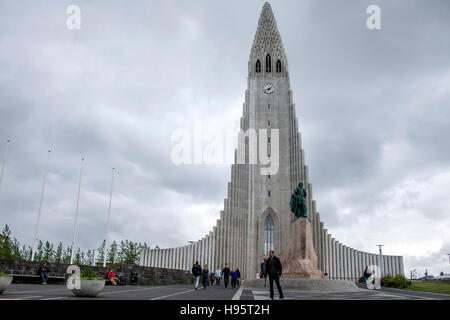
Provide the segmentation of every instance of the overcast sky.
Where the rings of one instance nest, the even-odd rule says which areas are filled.
[[[71,241],[81,158],[86,156],[80,201],[77,243],[83,248],[97,248],[104,237],[112,167],[116,167],[110,238],[132,240],[167,247],[183,245],[208,233],[219,216],[230,175],[230,165],[174,165],[170,157],[172,148],[171,133],[179,129],[191,130],[195,122],[237,133],[247,81],[248,59],[258,20],[264,1],[68,1],[56,0],[43,2],[0,0],[0,151],[3,156],[7,137],[11,139],[7,165],[0,191],[0,225],[9,224],[15,237],[26,244],[32,244],[48,148],[52,149],[39,238],[69,245]],[[334,237],[348,246],[377,253],[377,244],[385,244],[384,253],[404,256],[406,273],[415,268],[421,275],[427,267],[430,273],[450,272],[450,185],[450,1],[316,1],[296,0],[271,2],[288,58],[291,83],[314,196],[325,226]],[[81,7],[81,30],[70,30],[66,28],[67,6],[72,4]],[[368,30],[366,9],[372,3],[381,7],[381,30]]]

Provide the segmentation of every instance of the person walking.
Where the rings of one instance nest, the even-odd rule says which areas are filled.
[[[241,276],[239,268],[236,268],[237,278],[237,284],[239,287],[239,281]]]
[[[48,278],[48,274],[50,271],[50,269],[48,267],[46,262],[44,262],[43,265],[40,266],[38,270],[38,273],[41,279],[43,285],[47,284]]]
[[[370,280],[371,274],[368,268],[368,266],[366,266],[363,274],[366,282],[366,285],[369,286],[370,284]]]
[[[209,265],[205,264],[203,269],[202,272],[202,281],[205,291],[207,286],[208,284],[209,286],[209,278],[210,274],[209,271],[208,266]]]
[[[265,274],[265,261],[263,258],[260,268],[260,279],[263,279],[263,275]]]
[[[236,270],[233,268],[232,267],[231,274],[231,289],[235,289],[236,287],[237,282],[237,278],[238,278]]]
[[[222,272],[220,268],[218,268],[215,272],[215,277],[217,285],[220,285],[220,281],[222,274]]]
[[[117,282],[117,278],[114,273],[112,269],[110,269],[107,275],[107,277],[111,282],[111,284],[115,286],[117,285],[116,280]]]
[[[230,276],[230,267],[229,269],[228,264],[225,264],[225,266],[222,271],[222,276],[223,274],[225,288],[227,288]]]
[[[196,261],[192,268],[192,273],[194,277],[194,282],[195,290],[198,290],[199,280],[200,282],[200,277],[202,274],[202,269],[200,265],[199,266],[198,261]]]
[[[284,297],[280,283],[279,278],[282,274],[282,266],[280,261],[279,258],[274,255],[274,251],[270,249],[269,253],[269,257],[266,262],[265,265],[264,269],[265,273],[264,274],[264,278],[267,278],[268,275],[269,277],[270,293],[270,297],[273,301],[274,298],[273,283],[275,281],[279,294],[280,299],[283,299]]]

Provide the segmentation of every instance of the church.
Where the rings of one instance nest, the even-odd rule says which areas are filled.
[[[269,162],[275,161],[270,152],[277,152],[277,173],[262,173],[267,164],[251,162],[250,135],[244,138],[235,153],[235,161],[231,168],[231,180],[228,184],[228,191],[220,217],[209,233],[199,240],[184,246],[175,248],[157,248],[144,250],[141,254],[140,266],[188,270],[192,269],[192,264],[197,260],[201,265],[208,264],[211,271],[224,267],[226,262],[231,268],[240,268],[242,279],[254,279],[259,272],[262,260],[268,256],[268,251],[274,249],[276,256],[286,247],[293,215],[289,205],[292,193],[300,182],[305,186],[307,197],[307,218],[311,224],[313,244],[317,257],[317,268],[327,275],[329,279],[358,280],[361,276],[365,266],[376,265],[381,266],[382,273],[391,275],[404,274],[403,257],[363,252],[345,245],[333,237],[326,228],[317,211],[309,177],[296,116],[292,92],[290,86],[288,62],[270,3],[264,3],[248,61],[248,80],[240,126],[243,132],[267,130],[266,140]],[[246,161],[240,161],[239,155],[244,155]]]

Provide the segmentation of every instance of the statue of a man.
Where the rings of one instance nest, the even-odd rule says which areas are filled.
[[[302,183],[299,183],[291,197],[290,204],[291,211],[293,212],[294,216],[294,221],[302,217],[306,218],[307,216],[307,211],[306,198],[307,194],[304,188]]]

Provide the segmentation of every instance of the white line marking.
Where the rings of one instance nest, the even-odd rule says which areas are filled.
[[[39,299],[42,300],[57,300],[69,298],[70,297],[51,297],[53,298],[49,298]]]
[[[13,291],[9,290],[9,294],[17,294],[28,293],[32,293],[42,291],[46,290],[44,291],[47,292],[58,291],[69,290],[66,288],[64,289],[56,289],[50,290],[40,289],[24,291]]]
[[[121,291],[107,292],[102,292],[102,294],[110,294],[121,293],[130,292],[143,291],[153,289],[162,288],[162,286],[158,286],[156,287],[152,287],[140,289],[128,290]]]
[[[232,298],[232,300],[240,300],[241,295],[244,287],[244,281],[246,280],[243,280],[240,286],[240,287],[236,293]]]
[[[148,300],[156,300],[165,298],[178,295],[194,291],[196,289],[192,289],[182,292],[180,292],[168,295],[163,296],[150,299]]]

